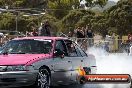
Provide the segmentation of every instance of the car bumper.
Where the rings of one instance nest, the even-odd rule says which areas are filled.
[[[20,71],[16,72],[0,72],[0,87],[15,87],[28,86],[34,84],[36,80],[37,76],[37,72],[25,71]]]

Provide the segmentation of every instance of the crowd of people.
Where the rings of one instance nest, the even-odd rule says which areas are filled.
[[[69,37],[76,37],[77,38],[77,42],[81,47],[82,48],[87,49],[88,46],[93,46],[94,45],[94,41],[93,37],[94,39],[94,35],[93,31],[86,26],[87,27],[78,27],[73,31],[69,31],[68,36]]]
[[[93,38],[94,36],[94,35],[93,31],[89,29],[86,27],[87,28],[83,27],[78,27],[73,31],[69,31],[68,36],[68,37],[72,37],[83,38]]]
[[[87,26],[85,27],[77,27],[75,30],[71,31],[73,30],[69,31],[70,32],[66,35],[69,37],[76,37],[77,38],[77,42],[81,44],[79,45],[82,45],[85,46],[83,45],[88,46],[86,45],[84,45],[88,43],[89,46],[92,46],[94,43],[94,38],[93,40],[94,34],[93,32],[90,28],[89,30]],[[41,23],[41,26],[37,29],[34,27],[32,27],[32,32],[26,32],[26,35],[29,36],[52,36],[51,31],[51,26],[48,21],[43,22],[45,23]],[[89,40],[86,40],[87,39]]]
[[[85,27],[77,27],[73,30],[70,30],[68,34],[65,36],[70,37],[75,37],[77,41],[77,42],[81,47],[82,48],[87,49],[87,47],[90,47],[94,45],[94,35],[95,37],[93,30],[92,30],[87,26]],[[40,24],[42,25],[38,28],[37,28],[33,26],[31,28],[32,32],[26,32],[26,36],[52,36],[51,32],[51,28],[52,30],[50,23],[48,21],[44,21],[46,22]],[[1,32],[0,36],[1,35],[0,41],[2,45],[3,41],[4,41],[6,40],[4,39],[9,40],[8,38],[4,36],[3,38],[3,34]],[[132,44],[132,34],[130,33],[129,32],[127,42],[125,43],[131,42]],[[113,36],[111,39],[113,39],[114,42]],[[113,44],[114,43],[110,44],[113,45]],[[107,34],[106,37],[107,39]]]

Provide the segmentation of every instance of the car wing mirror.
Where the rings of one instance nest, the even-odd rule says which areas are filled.
[[[64,51],[62,51],[59,49],[55,49],[54,53],[54,57],[59,57],[64,58],[65,54],[64,55]]]

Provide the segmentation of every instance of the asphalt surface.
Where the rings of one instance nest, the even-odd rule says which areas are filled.
[[[96,56],[98,71],[98,73],[106,74],[107,73],[112,74],[116,74],[114,73],[119,74],[117,73],[122,74],[130,74],[132,77],[131,73],[132,75],[132,70],[131,66],[132,62],[132,56],[127,56],[126,54],[122,54],[118,53],[119,54],[114,54],[104,55],[104,52],[101,56],[100,51],[100,49],[98,54],[97,49],[95,49],[96,51],[95,56]],[[73,85],[65,86],[51,87],[54,88],[130,88],[130,84],[86,84],[84,85]],[[22,88],[26,88],[26,87],[24,87]],[[28,86],[27,88],[30,88]]]
[[[127,84],[87,84],[83,85],[73,85],[65,86],[51,87],[52,88],[129,88],[131,87]],[[32,88],[30,87],[21,87],[22,88]],[[20,87],[19,87],[19,88],[20,88]]]

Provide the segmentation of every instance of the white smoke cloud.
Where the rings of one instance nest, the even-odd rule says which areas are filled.
[[[98,48],[93,48],[95,47],[88,49],[87,53],[92,54],[95,56],[97,63],[97,74],[128,74],[132,75],[132,56],[129,56],[125,53],[115,53],[111,54],[107,53],[103,50]],[[91,84],[87,84],[83,87],[86,88],[130,88],[130,84],[93,84],[93,85]],[[91,85],[91,87],[88,86]],[[95,86],[97,87],[94,87]]]
[[[93,54],[95,56],[97,63],[97,73],[100,74],[132,74],[132,56],[129,56],[125,53],[115,53],[111,54],[107,53],[103,50],[98,48],[93,48],[95,47],[88,49],[87,53],[89,54]],[[58,87],[61,88],[130,88],[130,84],[93,84],[89,83],[91,84],[86,84],[82,86],[81,84],[81,86],[77,85],[64,86]]]
[[[98,68],[97,73],[100,74],[128,74],[132,75],[132,70],[131,66],[132,62],[132,56],[128,56],[127,54],[123,53],[115,53],[109,54],[104,51],[104,50],[96,48],[90,48],[87,52],[87,53],[92,54],[95,56],[97,63],[97,70]]]

